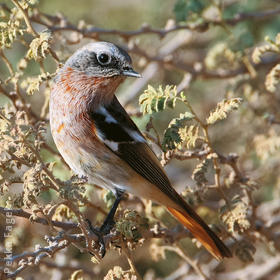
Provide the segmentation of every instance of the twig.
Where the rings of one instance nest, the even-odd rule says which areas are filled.
[[[162,280],[167,280],[182,279],[179,277],[182,277],[188,275],[190,269],[190,265],[186,265],[185,261],[184,263],[181,264],[179,268],[174,271],[169,275]]]
[[[50,171],[45,165],[44,162],[41,157],[39,152],[31,145],[27,142],[25,140],[25,145],[29,148],[36,157],[39,162],[42,163],[43,167],[43,169],[45,173],[46,174],[53,185],[53,188],[57,191],[59,191],[60,187],[60,185],[56,178],[54,176]]]
[[[9,71],[10,75],[10,77],[12,77],[16,74],[15,73],[13,69],[12,65],[5,55],[2,49],[0,49],[0,55],[5,63]]]
[[[238,155],[233,153],[232,153],[227,156],[225,156],[221,154],[217,153],[219,160],[222,164],[226,164],[230,166],[233,170],[237,179],[241,182],[244,183],[246,183],[249,179],[242,174],[237,165]]]
[[[126,50],[137,53],[142,56],[145,54],[149,62],[148,64],[142,73],[143,78],[137,80],[129,86],[127,90],[121,95],[124,106],[126,105],[137,96],[142,88],[157,74],[160,69],[160,64],[165,62],[165,57],[169,55],[181,47],[191,42],[192,38],[192,32],[188,31],[184,31],[183,34],[181,33],[176,34],[172,39],[162,45],[157,52],[158,54],[155,58],[152,57],[135,45],[134,45]]]
[[[13,107],[18,110],[19,108],[19,107],[16,101],[16,96],[10,92],[8,94],[8,91],[2,87],[3,82],[0,79],[0,93],[1,93],[5,96],[10,100]]]
[[[135,276],[136,274],[137,280],[142,280],[142,278],[138,271],[137,270],[135,265],[132,259],[131,253],[130,252],[126,247],[126,245],[124,245],[123,248],[122,248],[125,254],[129,264],[131,271]]]
[[[107,216],[108,213],[101,207],[97,206],[90,201],[86,198],[85,197],[81,197],[80,200],[81,202],[90,207],[98,211],[104,215],[105,216]]]
[[[8,208],[0,207],[0,213],[6,215],[6,213],[10,214],[11,212],[12,216],[15,216],[30,219],[30,217],[33,215],[21,209],[12,209]],[[74,229],[78,229],[78,224],[70,222],[61,222],[52,220],[51,222],[53,226],[59,227],[64,229],[65,230]],[[39,223],[45,225],[49,225],[49,223],[46,219],[38,217],[36,217],[36,220],[32,220],[32,222]]]
[[[48,144],[44,142],[42,145],[42,148],[46,150],[56,156],[59,157],[59,158],[62,162],[64,165],[68,167],[68,166],[64,159],[58,151],[54,149]]]
[[[33,35],[34,37],[38,37],[39,36],[37,32],[34,29],[31,24],[29,17],[27,13],[22,7],[20,3],[16,0],[11,0],[16,7],[21,11],[25,22],[27,26],[27,31]]]
[[[53,26],[45,22],[38,16],[34,16],[30,19],[37,23],[47,26],[52,32],[69,31],[74,31],[79,33],[83,35],[84,37],[96,39],[99,35],[116,35],[124,38],[127,40],[132,37],[141,35],[152,34],[160,36],[162,38],[166,36],[167,34],[181,30],[188,30],[203,31],[207,30],[210,25],[225,25],[223,24],[235,25],[242,21],[253,19],[262,19],[274,16],[280,14],[280,9],[270,9],[272,10],[261,11],[257,11],[245,13],[241,13],[237,14],[232,18],[219,21],[205,21],[201,24],[193,25],[189,24],[175,25],[169,28],[162,29],[150,27],[149,25],[145,24],[137,30],[126,31],[113,29],[105,29],[97,27],[83,28],[78,28],[74,25],[69,23],[63,26]],[[49,17],[48,19],[52,22],[59,23],[62,19],[58,17]]]
[[[184,238],[191,236],[190,235],[189,231],[182,227],[177,227],[169,229],[160,227],[157,227],[156,230],[154,228],[150,228],[150,230],[146,231],[143,233],[143,237],[148,239],[151,238],[163,238],[171,240],[176,240]],[[32,214],[29,213],[21,209],[12,209],[8,208],[0,207],[0,213],[4,215],[6,215],[6,213],[12,214],[12,216],[22,217],[23,218],[30,219],[30,218]],[[70,222],[63,222],[52,220],[51,221],[52,225],[58,227],[59,227],[65,230],[78,229],[79,227],[80,226],[76,223]],[[36,219],[31,222],[42,224],[48,226],[49,226],[49,223],[46,218],[36,217]]]
[[[173,159],[181,160],[181,161],[185,160],[194,159],[200,159],[200,160],[204,158],[209,154],[212,152],[208,149],[210,148],[205,147],[204,149],[196,151],[177,151],[179,150],[171,151],[173,150],[167,151],[168,152],[162,154],[162,157],[161,164],[164,166]]]
[[[193,109],[187,100],[184,100],[180,98],[177,100],[181,100],[187,107],[194,117],[194,118],[200,125],[203,131],[205,137],[205,141],[210,153],[214,155],[212,158],[215,171],[215,175],[214,176],[215,180],[215,184],[224,200],[229,206],[229,202],[222,188],[222,186],[220,180],[220,174],[221,170],[218,163],[216,153],[213,148],[210,137],[209,136],[208,128],[208,124],[204,123],[199,117]]]
[[[280,8],[276,9],[274,9],[263,11],[245,12],[236,14],[232,19],[227,19],[226,18],[225,23],[232,25],[234,25],[240,22],[241,21],[252,19],[262,19],[274,16],[280,13]]]
[[[13,272],[6,275],[5,274],[3,279],[15,278],[19,273],[20,273],[28,267],[31,266],[35,265],[39,265],[42,259],[46,257],[51,257],[57,252],[63,249],[68,246],[69,246],[69,241],[62,236],[61,237],[60,235],[55,238],[52,239],[49,246],[43,247],[37,249],[33,252],[27,252],[20,255],[18,255],[11,257],[10,261],[13,262],[19,259],[20,266]]]
[[[268,259],[263,262],[258,264],[254,263],[246,267],[236,271],[231,272],[221,273],[217,275],[217,280],[221,280],[228,279],[226,280],[247,279],[252,279],[256,280],[261,279],[267,279],[266,277],[275,269],[280,267],[280,255],[276,255]]]
[[[204,273],[196,261],[194,261],[187,256],[178,245],[176,246],[163,246],[164,249],[175,252],[176,253],[190,265],[196,272],[199,275],[205,280],[210,280]]]

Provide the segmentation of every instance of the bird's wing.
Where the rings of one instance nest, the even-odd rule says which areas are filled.
[[[135,124],[128,115],[115,96],[114,99],[110,105],[100,107],[90,114],[94,123],[97,135],[102,142],[123,160],[131,166],[134,170],[159,188],[168,195],[175,192],[170,183],[159,161],[154,153],[148,145],[144,137]]]

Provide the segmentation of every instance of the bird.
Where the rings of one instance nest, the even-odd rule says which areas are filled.
[[[50,125],[53,138],[58,150],[71,169],[79,176],[87,177],[89,183],[95,184],[113,192],[116,198],[114,204],[99,231],[104,234],[110,232],[114,224],[114,216],[124,193],[128,192],[139,197],[151,200],[166,207],[169,212],[218,260],[228,257],[232,257],[231,251],[177,192],[172,186],[166,174],[157,157],[141,132],[122,106],[115,95],[116,89],[127,77],[142,78],[133,68],[131,58],[125,50],[113,43],[97,41],[89,43],[79,49],[67,60],[54,79],[50,97]]]

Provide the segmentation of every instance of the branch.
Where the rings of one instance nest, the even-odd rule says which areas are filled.
[[[261,279],[267,279],[266,276],[268,276],[272,271],[278,267],[279,267],[280,259],[280,255],[277,255],[272,257],[261,263],[255,264],[255,263],[248,266],[242,269],[233,272],[219,273],[217,279],[219,280],[228,279],[226,280],[245,279],[252,279],[256,280]]]
[[[230,166],[233,170],[238,181],[244,183],[248,182],[249,178],[243,175],[239,169],[237,165],[238,155],[234,153],[230,153],[229,155],[225,156],[221,154],[218,154],[219,160],[222,164],[226,164]]]
[[[192,65],[187,64],[183,62],[177,62],[173,60],[170,60],[160,59],[157,57],[150,57],[150,59],[155,61],[163,65],[168,66],[175,69],[192,74],[194,80],[196,78],[207,79],[205,80],[212,79],[227,79],[235,77],[242,74],[250,73],[247,67],[246,68],[243,64],[238,68],[234,70],[228,70],[222,69],[215,71],[216,72],[212,71],[205,70],[205,67],[200,67],[202,68],[198,70],[194,69]],[[263,59],[261,63],[257,64],[255,64],[251,62],[253,67],[257,70],[264,66],[272,66],[278,63],[279,63],[280,59],[276,57],[270,57],[265,60]],[[146,58],[148,58],[148,55],[145,55]],[[141,55],[141,53],[138,54]]]
[[[170,240],[170,241],[183,238],[190,236],[189,231],[182,227],[178,227],[178,226],[172,229],[169,229],[155,226],[148,231],[143,234],[144,239],[145,238],[161,238],[163,237]],[[12,209],[1,207],[0,208],[0,213],[4,215],[6,215],[6,213],[12,213],[12,216],[22,217],[23,218],[30,219],[31,215],[31,214],[21,209]],[[51,220],[51,224],[54,226],[59,227],[65,230],[76,229],[80,228],[78,227],[80,226],[76,223],[68,222],[62,222]],[[32,221],[33,222],[49,226],[50,224],[48,220],[43,218],[37,217],[36,220]],[[106,238],[107,240],[113,237],[111,236],[113,235],[108,234]]]
[[[143,78],[135,80],[122,94],[121,97],[122,104],[125,106],[138,95],[141,89],[160,71],[160,67],[166,60],[165,58],[174,52],[178,49],[190,43],[192,39],[192,33],[186,30],[183,34],[179,33],[175,35],[172,39],[162,44],[157,51],[157,56],[153,58],[153,57],[147,54],[137,46],[135,45],[129,48],[123,47],[128,51],[137,53],[141,56],[145,55],[149,62],[142,73]]]
[[[4,215],[6,215],[6,213],[12,213],[13,216],[21,217],[23,218],[30,219],[31,216],[33,216],[29,213],[21,209],[12,209],[1,207],[0,208],[0,213]],[[75,229],[79,228],[78,225],[78,224],[70,222],[61,222],[52,220],[51,222],[53,226],[59,227],[65,229],[63,230]],[[33,222],[38,223],[49,226],[49,222],[48,220],[43,218],[37,217],[36,220],[32,221]]]
[[[210,280],[210,278],[208,278],[202,270],[200,266],[197,262],[198,261],[193,260],[183,252],[181,248],[180,248],[178,244],[176,245],[178,246],[163,246],[164,249],[169,251],[173,251],[174,252],[187,262],[195,271],[202,279],[206,280]]]
[[[35,247],[35,252],[25,252],[11,257],[10,261],[19,265],[14,272],[2,275],[2,279],[14,278],[27,268],[27,267],[39,265],[44,258],[53,256],[57,252],[67,247],[72,244],[74,245],[82,251],[90,252],[95,254],[97,250],[91,248],[90,244],[86,243],[86,248],[80,247],[79,243],[84,242],[88,238],[93,241],[98,241],[98,237],[94,235],[94,233],[87,232],[87,238],[84,234],[68,234],[64,232],[60,232],[56,237],[46,237],[47,241],[50,245],[43,247]],[[178,227],[171,229],[161,228],[156,226],[144,232],[142,237],[146,239],[154,238],[167,239],[173,242],[182,238],[184,238],[190,235],[188,231],[182,227]],[[28,218],[32,215],[22,210],[10,209],[0,207],[0,212],[3,213],[11,212],[15,216],[19,216],[24,218]],[[115,232],[104,236],[104,241],[107,246],[113,241],[122,238],[120,233],[115,231]],[[53,221],[53,224],[57,226],[69,229],[78,228],[78,224],[68,223],[64,223]],[[40,218],[34,221],[45,225],[49,225],[47,220]],[[91,273],[88,270],[87,273]]]
[[[276,9],[274,9],[263,11],[259,11],[249,12],[239,13],[235,15],[232,19],[226,19],[225,22],[226,23],[230,25],[234,25],[242,21],[253,19],[259,20],[275,16],[276,15],[280,14],[280,8]]]
[[[21,259],[18,261],[19,265],[19,266],[14,272],[6,274],[3,279],[15,278],[16,276],[28,267],[30,266],[39,265],[42,259],[46,257],[51,257],[57,252],[61,250],[70,245],[69,241],[64,237],[60,235],[57,236],[50,241],[49,242],[50,245],[45,247],[41,247],[37,249],[33,252],[28,252],[18,255],[14,256],[9,260],[12,262],[17,261],[15,260]]]
[[[162,38],[170,33],[175,32],[180,30],[205,31],[209,28],[210,25],[218,25],[223,26],[224,24],[235,25],[242,21],[253,19],[257,19],[258,20],[268,18],[280,14],[280,8],[260,12],[258,11],[246,13],[240,13],[236,14],[233,18],[223,20],[215,21],[205,21],[200,24],[195,25],[191,24],[181,24],[183,25],[175,24],[174,26],[164,29],[154,28],[144,23],[140,28],[136,30],[126,31],[114,29],[105,29],[97,27],[79,28],[69,22],[65,22],[65,18],[49,16],[47,16],[49,21],[56,24],[59,23],[59,24],[64,23],[60,26],[54,26],[44,21],[37,15],[32,17],[31,20],[47,27],[53,32],[68,31],[74,31],[82,35],[87,38],[97,39],[101,35],[115,35],[120,36],[128,40],[129,38],[141,35],[152,34],[157,35]]]
[[[184,152],[176,150],[172,151],[171,150],[166,152],[167,153],[162,153],[162,157],[161,164],[164,166],[168,164],[172,159],[176,159],[181,161],[186,160],[193,159],[195,158],[200,160],[205,158],[211,151],[207,148],[206,149],[195,151],[184,151]]]
[[[34,37],[38,37],[39,36],[37,32],[34,29],[31,24],[29,17],[27,13],[23,8],[20,3],[16,0],[11,0],[18,10],[19,9],[22,13],[23,17],[27,27],[27,31],[33,35]]]

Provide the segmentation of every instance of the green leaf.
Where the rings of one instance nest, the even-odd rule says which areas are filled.
[[[184,0],[177,0],[173,9],[174,14],[177,22],[186,20],[188,12],[187,2]]]
[[[193,119],[194,115],[189,112],[187,112],[183,114],[180,114],[179,118],[176,118],[172,120],[169,124],[167,129],[165,130],[164,135],[162,146],[164,151],[168,150],[172,150],[176,148],[180,148],[183,141],[186,141],[190,143],[191,135],[195,135],[191,133],[190,134],[186,133],[185,135],[181,132],[185,130],[187,130],[186,123]],[[195,129],[195,134],[198,134],[198,130],[193,125],[191,131],[194,131],[194,127]],[[188,134],[189,137],[186,136]],[[185,137],[181,137],[184,135]]]
[[[208,181],[206,177],[207,170],[209,165],[211,161],[210,159],[206,159],[204,160],[196,166],[192,174],[192,179],[196,182],[198,186],[202,186],[206,184]]]
[[[177,0],[174,6],[173,11],[175,15],[176,21],[178,22],[187,20],[188,16],[193,13],[200,13],[204,9],[205,5],[202,0]]]

